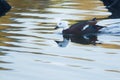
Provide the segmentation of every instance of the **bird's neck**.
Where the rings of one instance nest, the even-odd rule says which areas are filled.
[[[63,30],[65,30],[69,28],[68,26],[64,27],[63,26]]]

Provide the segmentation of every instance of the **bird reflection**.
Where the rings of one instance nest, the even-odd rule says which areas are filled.
[[[98,40],[97,37],[97,35],[95,34],[88,34],[90,35],[79,36],[67,35],[63,35],[63,40],[61,41],[55,41],[58,45],[60,47],[66,47],[69,43],[69,41],[76,43],[87,45],[92,44],[92,45],[96,45]]]
[[[60,47],[66,47],[68,45],[70,38],[68,35],[63,35],[63,41],[55,41],[58,45]]]

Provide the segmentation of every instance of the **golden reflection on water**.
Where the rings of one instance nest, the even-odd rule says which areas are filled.
[[[63,57],[68,58],[76,60],[82,60],[89,61],[93,61],[95,60],[85,58],[73,57],[65,56]]]
[[[120,49],[120,45],[114,44],[101,44],[103,45],[99,45],[105,48],[114,49]]]
[[[0,67],[0,70],[13,70],[11,69]]]

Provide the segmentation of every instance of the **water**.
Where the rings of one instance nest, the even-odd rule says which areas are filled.
[[[69,25],[71,25],[75,23],[80,20],[89,20],[93,18],[93,17],[102,18],[107,18],[107,17],[112,14],[106,10],[103,5],[99,0],[89,0],[91,1],[85,0],[14,0],[16,1],[9,0],[10,4],[14,7],[13,8],[5,17],[0,18],[0,75],[0,80],[56,80],[120,80],[120,63],[119,65],[120,57],[120,36],[119,38],[120,32],[119,33],[120,29],[119,30],[120,24],[120,20],[118,19],[103,19],[98,22],[98,24],[103,25],[108,27],[100,31],[102,32],[97,35],[98,41],[103,44],[96,44],[96,46],[91,44],[87,45],[80,44],[73,41],[69,41],[67,45],[64,47],[59,47],[55,41],[58,40],[58,41],[62,41],[63,39],[62,35],[57,32],[55,32],[54,27],[55,27],[58,20],[60,20],[69,21]]]

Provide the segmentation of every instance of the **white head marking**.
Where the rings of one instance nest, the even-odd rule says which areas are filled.
[[[60,21],[57,23],[57,27],[66,29],[67,27],[68,29],[68,22],[66,21]]]

